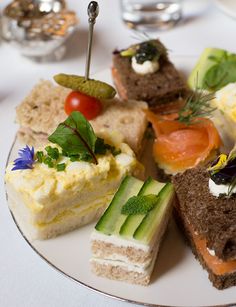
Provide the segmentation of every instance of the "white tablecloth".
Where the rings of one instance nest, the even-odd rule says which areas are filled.
[[[80,19],[79,32],[69,42],[69,48],[65,58],[57,63],[35,63],[19,55],[18,51],[12,47],[0,41],[0,169],[1,173],[0,198],[0,307],[10,306],[15,307],[28,306],[37,307],[48,306],[53,307],[94,306],[98,307],[111,306],[129,307],[129,303],[114,300],[95,293],[64,277],[39,258],[27,244],[17,230],[9,213],[5,198],[4,185],[4,169],[8,153],[18,125],[13,124],[15,116],[15,107],[23,97],[16,97],[19,90],[25,95],[40,78],[49,78],[58,72],[65,72],[79,74],[84,74],[85,54],[87,42],[87,20],[86,11],[89,0],[69,0],[69,6],[77,12]],[[153,36],[158,35],[170,51],[170,55],[198,56],[206,46],[223,48],[236,52],[235,36],[236,22],[219,11],[211,1],[185,0],[184,20],[172,30],[149,34]],[[124,26],[120,18],[119,5],[119,0],[100,0],[100,14],[96,24],[92,59],[91,74],[111,66],[111,52],[116,48],[123,48],[134,42],[132,32]],[[0,1],[0,10],[10,1]]]

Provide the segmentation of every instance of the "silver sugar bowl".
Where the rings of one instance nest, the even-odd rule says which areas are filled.
[[[75,12],[67,10],[65,0],[14,0],[4,9],[1,22],[1,33],[4,40],[10,43],[19,49],[22,55],[26,56],[39,61],[49,58],[53,58],[59,60],[63,57],[66,49],[65,42],[68,38],[75,30],[78,22]]]

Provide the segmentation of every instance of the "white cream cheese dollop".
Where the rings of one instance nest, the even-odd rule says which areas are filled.
[[[133,56],[131,60],[131,65],[133,70],[138,74],[143,75],[147,74],[154,73],[158,70],[160,66],[159,67],[159,62],[155,60],[151,61],[146,61],[142,64],[137,63],[135,56]]]
[[[213,196],[218,197],[221,195],[219,194],[228,194],[229,185],[225,185],[221,184],[219,185],[215,184],[215,182],[211,179],[209,179],[209,188],[210,192]],[[235,186],[232,192],[232,193],[236,193],[236,188]]]

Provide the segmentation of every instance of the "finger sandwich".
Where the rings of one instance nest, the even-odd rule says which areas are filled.
[[[33,88],[29,94],[25,97],[16,110],[17,120],[20,126],[18,133],[18,135],[23,143],[28,145],[39,146],[47,143],[47,137],[54,131],[55,127],[67,117],[64,108],[65,99],[71,91],[71,90],[62,86],[55,85],[50,81],[41,81]],[[144,139],[144,135],[147,125],[147,121],[146,116],[143,110],[147,109],[147,103],[140,101],[134,101],[128,100],[122,101],[116,98],[106,100],[101,100],[103,109],[101,114],[92,120],[90,122],[95,132],[99,132],[100,130],[115,131],[123,135],[124,140],[134,151],[137,155],[141,151]]]
[[[219,289],[224,289],[236,285],[236,207],[235,186],[232,195],[228,195],[230,184],[225,181],[231,179],[232,175],[233,166],[232,163],[229,167],[214,174],[211,179],[209,172],[205,168],[201,167],[188,170],[184,174],[179,174],[173,177],[173,181],[176,191],[178,201],[175,203],[174,210],[176,219],[184,233],[186,238],[189,243],[194,254],[201,264],[208,272],[210,280],[215,287]]]
[[[115,50],[113,54],[113,65],[112,70],[113,80],[119,94],[122,99],[132,99],[146,101],[151,109],[159,113],[163,109],[170,112],[170,109],[178,109],[183,103],[182,97],[186,97],[188,90],[186,85],[181,75],[174,66],[168,57],[167,50],[163,44],[158,39],[150,39],[137,44],[133,45],[126,49],[122,50]],[[166,109],[162,108],[166,105]]]
[[[28,146],[19,152],[19,158],[7,166],[5,179],[10,208],[20,227],[29,239],[47,239],[72,230],[99,218],[102,213],[109,203],[123,178],[128,174],[134,173],[140,171],[140,165],[137,161],[134,153],[127,144],[117,137],[103,133],[104,144],[100,139],[99,148],[100,152],[94,154],[95,162],[91,161],[90,157],[84,150],[80,152],[81,157],[73,154],[71,146],[65,154],[65,145],[63,149],[58,144],[52,143],[45,147],[35,150],[29,148]],[[68,122],[64,121],[67,126],[58,126],[58,135],[61,136],[61,130],[65,128],[67,135],[71,131],[73,137],[77,137],[72,130],[68,128]],[[97,141],[98,137],[94,138],[96,134],[92,134],[92,140]],[[75,123],[79,126],[86,122],[85,118],[83,123]],[[74,142],[75,145],[75,139],[70,138],[69,142]],[[65,142],[65,136],[61,140]],[[110,150],[104,150],[104,148],[110,148]],[[50,140],[54,141],[55,136]],[[81,143],[76,144],[81,147]]]
[[[96,225],[91,237],[91,247],[92,251],[91,266],[94,273],[99,276],[141,285],[147,285],[150,281],[155,262],[162,238],[167,226],[171,212],[174,193],[173,185],[169,183],[166,184],[160,183],[150,178],[143,182],[131,176],[127,176],[123,181],[107,209]]]

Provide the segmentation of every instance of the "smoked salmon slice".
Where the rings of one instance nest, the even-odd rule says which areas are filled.
[[[156,137],[153,147],[153,152],[155,160],[158,163],[159,167],[165,169],[166,173],[174,173],[181,172],[189,168],[194,167],[201,162],[207,159],[213,151],[220,147],[221,141],[219,134],[211,120],[206,118],[197,118],[189,125],[177,121],[178,115],[177,113],[163,116],[154,114],[152,111],[146,110],[147,118],[152,124]]]
[[[216,256],[211,255],[208,250],[207,247],[206,239],[201,237],[194,232],[192,227],[191,227],[189,223],[187,227],[191,233],[193,240],[197,250],[202,256],[205,262],[212,272],[217,275],[223,275],[228,273],[229,274],[235,271],[236,269],[236,260],[223,261]]]

